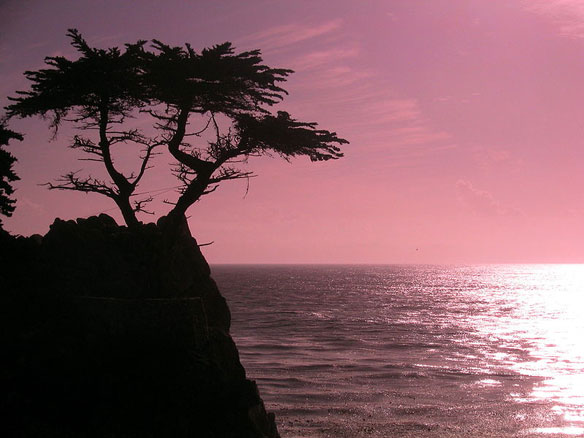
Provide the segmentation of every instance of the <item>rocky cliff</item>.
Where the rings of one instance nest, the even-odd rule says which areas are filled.
[[[210,275],[210,270],[184,220],[177,226],[169,227],[164,218],[157,224],[148,224],[131,231],[118,225],[107,215],[74,221],[56,220],[45,236],[13,237],[4,233],[0,235],[1,335],[6,360],[1,377],[0,413],[5,416],[3,436],[182,437],[278,437],[273,415],[267,414],[254,382],[247,380],[235,346],[229,334],[230,312]]]

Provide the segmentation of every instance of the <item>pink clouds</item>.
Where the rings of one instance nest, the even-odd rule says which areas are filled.
[[[557,25],[561,35],[574,38],[584,38],[584,3],[580,0],[524,0],[523,2],[526,8],[529,10],[549,18]]]
[[[388,149],[413,145],[426,145],[431,144],[433,148],[446,146],[435,144],[449,141],[450,135],[446,132],[437,130],[430,126],[421,109],[417,99],[402,95],[376,71],[366,67],[365,58],[368,54],[368,49],[353,41],[348,40],[343,20],[331,20],[319,25],[312,26],[301,23],[292,23],[271,28],[240,39],[245,45],[256,43],[261,47],[267,47],[271,56],[277,59],[283,54],[282,50],[300,54],[294,56],[286,66],[297,71],[290,80],[292,97],[299,92],[305,96],[318,95],[319,99],[310,105],[308,110],[304,100],[301,104],[302,109],[297,112],[317,120],[323,112],[330,115],[334,123],[356,132],[352,139],[356,143],[374,144]],[[411,155],[420,156],[425,148],[419,148]],[[370,132],[374,132],[375,140],[369,137]]]
[[[506,148],[489,147],[481,146],[477,146],[472,148],[474,159],[480,169],[484,172],[496,172],[502,169],[508,169],[511,171],[519,171],[522,167],[522,161],[517,157],[513,153],[510,149]]]
[[[263,31],[256,32],[239,39],[244,44],[262,48],[262,52],[266,53],[278,49],[283,49],[295,44],[303,43],[308,40],[323,36],[340,29],[343,22],[341,19],[334,19],[321,24],[313,25],[301,23],[294,23],[271,27]]]
[[[485,217],[492,216],[522,216],[526,215],[520,209],[513,207],[505,207],[488,191],[477,189],[470,181],[464,180],[458,180],[456,184],[457,192],[457,198],[463,207],[470,209],[474,215]]]
[[[475,214],[483,216],[500,215],[504,214],[504,210],[499,203],[488,191],[480,190],[474,187],[471,182],[464,180],[458,180],[456,184],[458,198],[461,203],[471,209]]]
[[[333,48],[325,50],[316,51],[301,55],[296,59],[291,61],[291,64],[296,71],[318,70],[329,67],[332,63],[336,64],[347,59],[356,57],[359,53],[359,49],[356,47],[344,48]]]

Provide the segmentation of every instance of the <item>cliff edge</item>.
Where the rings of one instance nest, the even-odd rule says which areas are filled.
[[[231,313],[210,274],[210,270],[184,219],[180,226],[167,227],[167,219],[132,230],[117,225],[110,216],[102,215],[75,221],[55,220],[46,236],[14,237],[0,230],[1,334],[5,360],[0,377],[3,390],[0,396],[3,436],[172,437],[229,438],[279,438],[273,415],[266,413],[255,383],[247,379],[235,345],[229,333]]]

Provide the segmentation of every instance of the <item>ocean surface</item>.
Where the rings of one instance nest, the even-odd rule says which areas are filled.
[[[232,310],[232,332],[249,378],[256,380],[268,410],[274,412],[282,438],[311,437],[549,437],[584,436],[584,265],[395,266],[337,265],[324,266],[274,265],[252,266],[220,265],[211,267],[213,275]]]

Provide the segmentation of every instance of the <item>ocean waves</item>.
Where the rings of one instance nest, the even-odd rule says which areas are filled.
[[[567,436],[584,423],[584,400],[577,395],[584,393],[584,383],[578,388],[584,368],[584,350],[570,334],[581,322],[574,316],[572,299],[584,290],[563,268],[539,266],[472,266],[454,267],[418,266],[218,266],[212,271],[233,312],[232,332],[249,376],[257,381],[269,409],[275,410],[283,437],[326,437],[397,436],[436,437],[545,435],[541,430],[554,430],[554,436]]]

